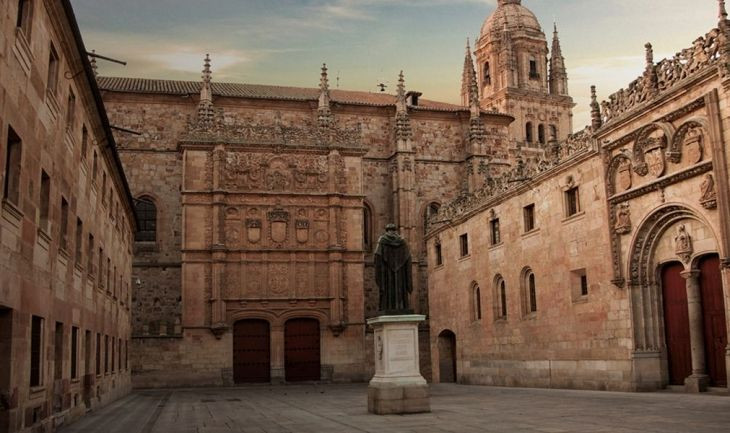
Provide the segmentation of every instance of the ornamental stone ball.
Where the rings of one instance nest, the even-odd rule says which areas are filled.
[[[413,311],[409,309],[409,296],[413,289],[411,269],[411,255],[407,244],[397,231],[397,227],[393,224],[387,224],[385,233],[379,238],[375,254],[375,279],[379,289],[379,314],[386,315],[413,314]]]

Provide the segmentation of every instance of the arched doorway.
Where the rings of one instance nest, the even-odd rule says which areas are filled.
[[[312,381],[320,380],[321,376],[320,345],[320,330],[319,321],[315,319],[301,318],[288,320],[285,325],[285,378],[287,382]]]
[[[451,330],[444,330],[438,337],[439,374],[441,384],[442,383],[456,383],[457,379],[456,362],[456,336]]]
[[[233,340],[233,370],[235,383],[263,383],[270,382],[270,327],[268,321],[255,319],[237,321],[234,325]]]
[[[685,279],[681,275],[685,268],[680,262],[673,262],[663,266],[661,272],[661,278],[664,312],[664,324],[669,372],[669,383],[673,385],[684,385],[684,380],[692,374],[691,351],[688,311],[688,303]]]
[[[710,377],[711,386],[726,387],[727,383],[725,352],[728,343],[725,310],[721,277],[719,256],[713,254],[700,259],[698,266],[700,273],[700,281],[701,301],[702,305],[707,372]]]

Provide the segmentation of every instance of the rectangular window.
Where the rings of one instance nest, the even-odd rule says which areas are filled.
[[[50,232],[49,227],[50,193],[51,195],[50,189],[51,187],[50,178],[46,172],[43,170],[41,171],[40,190],[39,215],[39,227],[46,232]]]
[[[88,258],[87,269],[88,275],[93,276],[94,274],[94,265],[93,267],[94,259],[94,238],[93,234],[89,233],[88,238],[88,251],[87,249]]]
[[[570,189],[565,192],[566,216],[569,217],[578,214],[580,210],[579,191],[578,186]]]
[[[503,279],[500,283],[499,289],[500,303],[500,318],[506,318],[507,316],[506,292],[506,288],[504,280]]]
[[[71,89],[69,89],[69,94],[67,103],[66,124],[67,129],[72,129],[75,121],[76,99],[75,95]]]
[[[468,234],[464,234],[460,236],[460,252],[462,257],[468,256],[469,255],[469,251]]]
[[[494,219],[490,221],[491,245],[497,245],[501,243],[501,238],[500,223],[499,219]]]
[[[585,275],[581,275],[580,279],[581,289],[581,296],[587,296],[588,294],[588,283],[587,276]]]
[[[104,373],[109,373],[109,339],[108,335],[104,335]]]
[[[42,386],[42,357],[43,347],[43,319],[37,316],[32,316],[31,329],[31,354],[30,358],[31,362],[30,369],[30,387]]]
[[[86,160],[88,148],[88,131],[85,125],[82,128],[81,152],[81,158],[82,160]]]
[[[51,44],[50,49],[49,60],[48,64],[47,91],[53,94],[55,94],[57,90],[60,58],[53,44]]]
[[[102,204],[106,205],[106,197],[107,199],[106,192],[106,185],[107,177],[106,172],[102,171],[102,191],[101,189],[102,197]]]
[[[78,327],[72,327],[71,340],[71,379],[78,379],[78,331],[79,331]]]
[[[96,348],[95,371],[97,375],[101,375],[101,334],[97,333],[96,338]]]
[[[531,204],[523,208],[524,226],[525,233],[529,232],[535,229],[535,205]]]
[[[529,62],[529,78],[535,80],[540,78],[540,76],[537,69],[537,61],[533,59],[532,58]]]
[[[587,276],[586,269],[579,269],[571,271],[570,276],[570,280],[571,294],[573,302],[580,302],[586,300],[589,293],[589,285]]]
[[[60,248],[64,250],[68,250],[68,216],[69,208],[68,203],[63,196],[61,199],[61,216],[60,239]]]
[[[96,150],[94,150],[93,155],[92,176],[92,184],[96,184],[97,177],[98,171],[98,158]]]
[[[115,356],[115,337],[111,337],[111,359],[110,361],[112,374],[116,370],[115,361],[116,357]]]
[[[31,21],[32,4],[31,0],[19,0],[18,5],[18,12],[16,24],[21,31],[27,39],[30,39]]]
[[[64,341],[64,326],[61,322],[56,322],[55,330],[54,349],[54,379],[59,380],[63,378],[63,363]]]
[[[120,337],[117,341],[118,346],[117,355],[117,370],[121,371],[122,369],[122,341]]]
[[[111,283],[112,285],[111,276],[111,262],[109,258],[107,258],[106,269],[106,283],[107,293],[111,293]]]
[[[82,257],[83,247],[82,243],[83,239],[83,223],[81,219],[77,218],[76,230],[75,237],[75,262],[77,266],[82,267]]]
[[[100,247],[98,253],[99,254],[98,259],[98,283],[100,288],[104,288],[104,261],[103,252],[104,254],[103,248]]]
[[[91,361],[92,351],[92,332],[88,330],[85,331],[84,358],[84,362],[85,374],[88,375],[92,374],[91,366],[92,367]]]
[[[441,266],[443,264],[442,247],[440,243],[436,243],[435,246],[436,264],[437,266]]]
[[[5,172],[3,194],[3,198],[7,200],[15,205],[19,205],[21,164],[22,148],[22,141],[12,128],[9,126],[7,139]]]

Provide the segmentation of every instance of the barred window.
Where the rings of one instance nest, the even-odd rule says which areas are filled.
[[[138,242],[152,242],[156,241],[156,233],[157,211],[156,207],[152,199],[148,197],[140,197],[135,203],[135,210],[137,215],[139,226],[135,239]]]

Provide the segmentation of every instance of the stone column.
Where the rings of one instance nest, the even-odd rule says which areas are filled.
[[[702,392],[706,391],[709,384],[709,377],[706,371],[706,363],[704,339],[703,320],[699,280],[700,271],[696,270],[682,272],[682,277],[686,279],[686,285],[688,304],[688,312],[691,348],[692,375],[685,379],[685,389],[689,392]]]
[[[271,381],[272,384],[280,384],[285,382],[285,349],[284,345],[285,341],[284,329],[284,325],[271,325],[271,351],[270,355]]]

